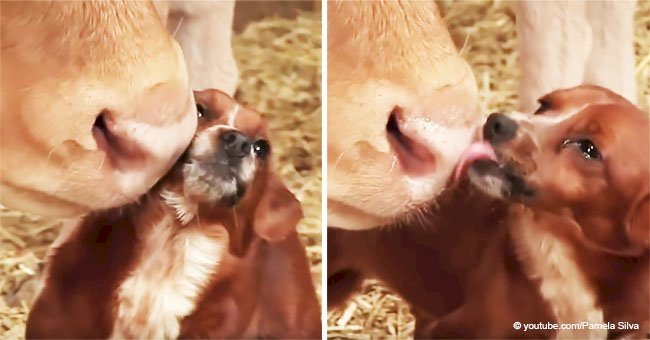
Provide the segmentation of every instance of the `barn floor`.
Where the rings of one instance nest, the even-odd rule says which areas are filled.
[[[461,51],[473,68],[478,84],[484,112],[503,110],[511,110],[516,108],[516,93],[519,70],[517,66],[516,35],[514,16],[504,1],[462,1],[444,0],[438,2],[452,36],[459,47],[464,46]],[[414,322],[407,305],[378,282],[371,281],[366,283],[359,294],[352,298],[348,304],[339,310],[328,313],[328,337],[350,339],[391,338],[407,339],[412,337]],[[637,59],[636,73],[639,90],[639,102],[641,107],[647,111],[650,106],[650,1],[638,1],[635,23],[636,35],[635,44]]]
[[[303,12],[294,19],[266,19],[251,24],[234,38],[235,56],[238,62],[242,80],[237,97],[263,113],[269,122],[277,170],[288,186],[301,202],[305,215],[298,228],[309,255],[314,279],[320,295],[321,269],[321,26],[320,12]],[[43,263],[42,259],[51,241],[56,237],[60,223],[0,208],[0,339],[23,339],[26,318],[30,302],[33,297]]]

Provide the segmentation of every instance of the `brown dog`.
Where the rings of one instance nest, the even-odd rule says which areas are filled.
[[[225,94],[217,91],[205,91],[196,94],[199,116],[199,128],[190,148],[172,170],[149,193],[134,204],[89,215],[52,249],[44,280],[45,284],[29,316],[27,327],[27,338],[127,337],[132,338],[221,337],[320,337],[320,311],[305,252],[294,227],[303,216],[299,203],[272,171],[266,127],[258,113],[241,107]]]
[[[441,196],[430,220],[403,228],[391,228],[360,232],[329,230],[328,301],[331,307],[341,303],[367,277],[379,278],[411,304],[416,318],[416,337],[543,337],[560,336],[605,337],[647,331],[649,314],[648,179],[648,116],[621,97],[601,88],[587,86],[552,93],[542,99],[541,116],[530,117],[516,129],[511,121],[497,115],[488,120],[485,136],[495,147],[483,142],[474,143],[462,157],[456,173],[460,180]],[[607,329],[556,330],[548,327],[527,327],[549,323],[568,324],[578,323],[607,324]],[[500,198],[501,192],[516,193],[528,207],[523,209]],[[477,193],[468,184],[467,176],[484,191],[497,194],[496,200]],[[602,160],[588,159],[580,155],[596,155],[593,142],[599,147]],[[507,167],[494,167],[496,157]],[[519,331],[512,326],[516,321],[523,325]],[[624,147],[629,140],[632,148]]]
[[[511,205],[506,224],[518,259],[530,279],[535,281],[557,324],[574,324],[584,322],[612,325],[604,330],[558,330],[555,336],[564,337],[574,335],[594,337],[600,335],[618,336],[634,331],[644,336],[650,327],[650,121],[648,115],[620,96],[597,86],[582,86],[553,92],[540,99],[541,106],[534,116],[492,114],[483,128],[483,137],[495,149],[496,161],[479,161],[470,166],[469,177],[488,193],[519,203]],[[490,300],[489,291],[497,286],[484,281],[485,292],[468,303]],[[510,309],[516,310],[518,301],[510,299]],[[462,317],[457,317],[457,326],[462,323]]]

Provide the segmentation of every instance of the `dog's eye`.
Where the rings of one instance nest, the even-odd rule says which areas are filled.
[[[566,147],[569,146],[573,146],[577,147],[582,154],[585,159],[592,160],[598,160],[602,159],[602,155],[598,149],[592,141],[587,139],[579,139],[577,140],[569,140],[565,141],[563,145]]]
[[[198,118],[204,118],[202,117],[206,116],[206,110],[204,106],[200,104],[198,104],[196,105]]]
[[[258,139],[253,145],[253,152],[259,157],[263,159],[267,157],[270,151],[270,146],[269,144],[266,140],[262,139]]]
[[[534,112],[534,115],[538,115],[543,114],[543,113],[551,108],[551,106],[550,102],[544,99],[539,99],[538,101],[540,105],[538,109]]]

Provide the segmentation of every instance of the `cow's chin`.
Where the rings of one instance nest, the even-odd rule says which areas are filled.
[[[65,218],[79,216],[93,211],[106,209],[124,205],[137,200],[151,188],[155,185],[158,180],[168,172],[178,155],[174,154],[168,161],[148,162],[142,163],[139,167],[131,169],[121,169],[115,168],[106,161],[102,162],[102,155],[98,150],[80,159],[70,160],[74,167],[68,168],[49,166],[42,169],[34,167],[28,172],[24,169],[15,171],[24,171],[29,175],[19,176],[11,176],[19,180],[3,183],[0,192],[1,202],[6,208],[49,218]]]
[[[439,161],[437,171],[423,176],[410,176],[404,173],[395,164],[393,170],[377,172],[373,176],[369,173],[360,176],[366,179],[363,186],[356,187],[356,183],[345,182],[356,189],[344,191],[345,196],[338,196],[336,200],[332,194],[333,187],[329,188],[328,211],[328,226],[351,230],[364,230],[410,220],[414,214],[419,214],[430,206],[444,190],[453,169],[452,165],[446,166]]]

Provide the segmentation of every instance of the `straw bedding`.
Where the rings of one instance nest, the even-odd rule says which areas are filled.
[[[501,1],[458,1],[447,0],[438,2],[453,38],[461,50],[464,56],[472,66],[477,80],[484,112],[515,109],[517,84],[519,69],[517,65],[516,36],[514,17],[507,4]],[[381,338],[412,338],[414,323],[405,303],[377,282],[372,281],[365,284],[360,294],[353,297],[347,305],[328,314],[328,337],[333,338],[360,339]],[[639,89],[639,98],[640,106],[647,111],[650,103],[650,1],[638,1],[635,23],[635,44],[637,59],[636,77]]]
[[[234,38],[235,56],[238,62],[242,80],[237,97],[263,113],[269,122],[276,161],[276,169],[288,186],[302,203],[305,217],[298,226],[311,262],[313,276],[320,294],[321,250],[321,61],[321,33],[320,13],[303,12],[294,19],[267,19],[250,24],[245,31]],[[56,236],[60,223],[0,208],[0,339],[12,339],[23,338],[29,303],[34,295],[42,265],[42,259],[49,244]]]

